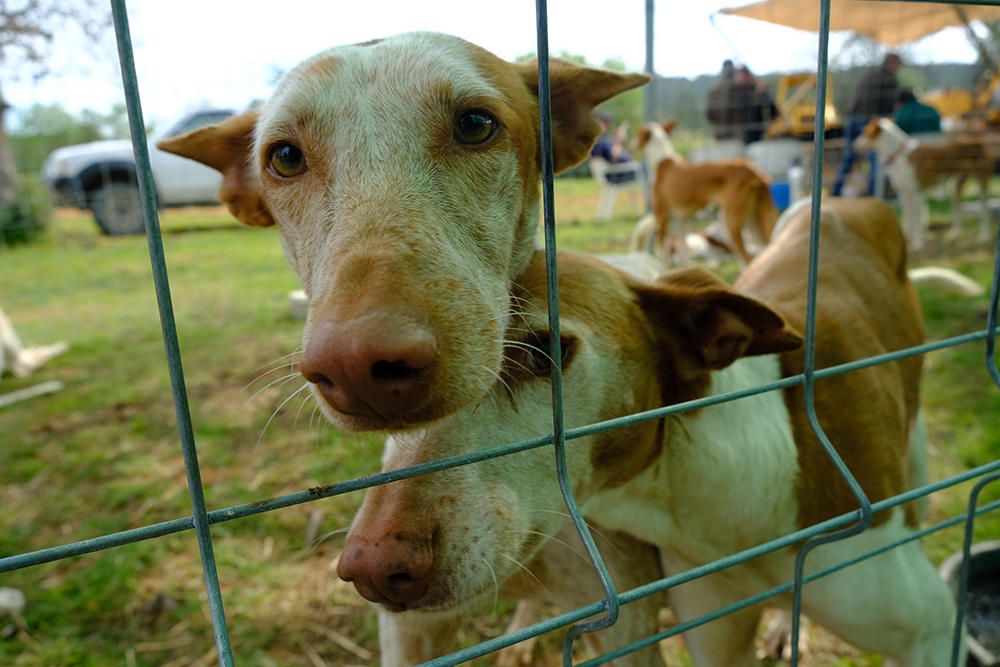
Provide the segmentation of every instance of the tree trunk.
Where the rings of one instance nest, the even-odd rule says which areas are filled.
[[[9,107],[0,94],[0,207],[13,204],[16,199],[16,189],[17,167],[13,152],[7,135],[5,123],[5,113]]]

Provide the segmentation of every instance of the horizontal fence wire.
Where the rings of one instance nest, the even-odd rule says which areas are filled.
[[[565,461],[565,442],[605,431],[803,384],[809,393],[814,381],[948,348],[985,341],[987,370],[1000,387],[995,355],[998,293],[1000,289],[1000,236],[997,241],[986,329],[828,368],[814,369],[809,358],[803,373],[753,388],[703,398],[575,428],[565,428],[561,413],[562,389],[556,382],[553,387],[553,434],[532,439],[276,497],[211,511],[206,508],[187,399],[149,165],[124,0],[111,0],[133,143],[135,148],[153,273],[193,511],[191,516],[20,554],[0,559],[1,573],[193,529],[197,536],[220,666],[233,664],[210,532],[211,525],[397,481],[555,444],[557,467]],[[968,573],[968,551],[974,517],[1000,508],[1000,500],[976,508],[979,490],[1000,476],[998,460],[872,504],[858,492],[859,509],[686,571],[617,594],[591,537],[587,547],[606,592],[605,599],[426,663],[435,667],[465,662],[546,632],[571,626],[603,613],[604,624],[614,623],[613,608],[740,564],[757,557],[849,527],[863,526],[869,516],[969,481],[979,480],[970,497],[968,511],[897,541],[804,577],[798,567],[793,580],[581,664],[598,665],[770,598],[800,590],[802,585],[936,532],[965,522],[965,560],[962,571],[963,592]],[[543,200],[551,311],[558,312],[551,163],[543,178]],[[818,205],[814,199],[812,214],[814,233],[810,257],[807,331],[815,326],[815,288],[818,248]],[[548,52],[546,0],[536,0],[540,64],[539,87],[548,96],[548,78],[543,54]],[[821,0],[821,53],[816,116],[822,120],[826,73],[825,43],[828,38],[829,0]],[[815,421],[813,425],[845,480],[854,488],[853,477]],[[567,486],[563,486],[564,497],[587,545],[589,535]],[[544,109],[542,113],[543,141],[551,126]],[[818,192],[815,181],[821,182],[821,162],[814,171],[814,192]],[[573,630],[565,645],[564,659],[569,660]],[[807,355],[814,337],[806,333]],[[549,323],[558,334],[558,316]],[[553,346],[559,344],[559,335],[550,335]],[[822,153],[822,133],[816,133],[819,147]]]
[[[511,444],[498,446],[478,452],[454,456],[322,486],[318,486],[281,496],[208,511],[209,524],[214,524],[285,508],[316,500],[358,491],[372,487],[515,454],[551,444],[551,434]],[[193,519],[189,516],[8,557],[0,558],[0,573],[193,529]],[[802,384],[804,377],[800,374],[755,387],[690,401],[566,430],[565,439],[572,440],[646,421],[653,420]],[[983,330],[909,348],[816,371],[816,377],[822,379],[909,357],[989,339],[989,332]],[[958,483],[972,479],[966,473],[951,477]],[[989,464],[978,469],[982,475],[992,470]],[[1000,328],[994,328],[994,336],[1000,336]],[[920,488],[936,487],[932,484]]]

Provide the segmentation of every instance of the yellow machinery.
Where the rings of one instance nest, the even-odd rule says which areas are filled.
[[[790,136],[803,139],[812,139],[816,123],[815,113],[817,85],[817,76],[812,73],[782,75],[778,83],[775,96],[775,104],[780,114],[766,130],[766,137],[771,138],[783,136]],[[825,123],[827,131],[840,129],[841,123],[834,105],[831,81],[828,76],[825,112]]]
[[[985,76],[977,87],[975,93],[960,89],[950,89],[930,91],[920,97],[923,102],[933,107],[941,114],[942,118],[966,118],[972,115],[980,117],[989,125],[994,126],[1000,125],[1000,108],[992,102],[997,94],[997,89],[1000,84],[1000,72],[996,72],[991,75]]]

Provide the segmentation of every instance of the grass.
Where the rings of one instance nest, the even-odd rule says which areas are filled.
[[[3,378],[4,393],[51,378],[65,382],[64,391],[0,411],[0,556],[20,553],[191,514],[144,238],[102,238],[87,214],[62,211],[43,243],[0,251],[0,302],[27,343],[68,340],[71,351],[29,379]],[[287,356],[298,347],[302,323],[290,317],[286,293],[297,286],[273,229],[245,230],[220,209],[166,211],[162,219],[175,310],[207,500],[211,509],[251,501],[376,472],[382,439],[336,432],[321,422],[301,395],[287,399],[301,385]],[[212,665],[215,661],[194,534],[184,533],[0,575],[0,585],[18,588],[27,594],[26,628],[0,641],[0,665],[47,667],[58,665]],[[350,494],[216,526],[213,533],[236,664],[281,667],[372,664],[378,643],[371,608],[333,574],[343,534],[362,496]],[[937,352],[927,359],[923,400],[932,434],[935,479],[1000,457],[1000,394],[983,371],[981,344]],[[625,196],[619,201],[620,218],[602,225],[591,220],[598,196],[590,180],[558,180],[556,204],[559,246],[602,252],[623,252],[639,207]],[[926,290],[922,295],[930,339],[983,328],[986,302]],[[991,258],[987,249],[971,248],[935,258],[988,285]],[[833,643],[811,658],[813,665],[879,665]],[[943,518],[963,510],[969,484],[934,496],[933,518]],[[463,633],[468,644],[501,632],[506,618],[500,610],[483,616]],[[961,531],[953,528],[925,541],[937,562],[959,547]],[[979,539],[1000,536],[1000,518],[990,515],[976,522]]]

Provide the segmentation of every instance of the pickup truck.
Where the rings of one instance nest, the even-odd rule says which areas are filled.
[[[101,231],[109,236],[144,233],[133,148],[130,140],[105,140],[59,148],[48,156],[42,168],[42,179],[63,201],[82,209],[91,210]],[[211,109],[189,114],[176,123],[165,133],[148,142],[150,159],[158,206],[165,207],[216,203],[221,177],[217,171],[194,161],[167,153],[155,147],[156,140],[189,132],[204,125],[219,123],[234,114],[233,110]]]

